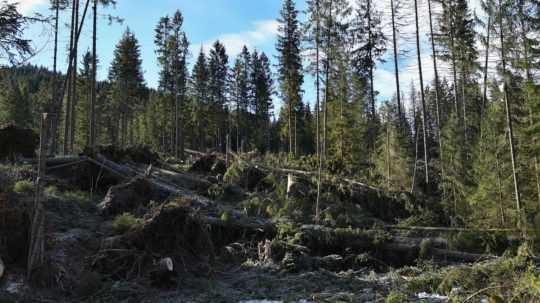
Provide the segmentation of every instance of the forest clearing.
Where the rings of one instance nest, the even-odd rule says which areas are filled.
[[[406,302],[540,302],[540,79],[540,0],[358,0],[156,1],[152,4],[117,0],[0,0],[0,302],[229,302],[233,303]]]

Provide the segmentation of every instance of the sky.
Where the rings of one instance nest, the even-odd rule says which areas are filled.
[[[184,27],[191,44],[191,63],[195,61],[197,55],[202,47],[206,52],[217,38],[225,44],[231,63],[244,45],[264,52],[275,62],[276,53],[275,48],[278,25],[276,20],[282,5],[282,0],[117,0],[117,6],[102,9],[99,13],[98,39],[99,79],[106,79],[109,65],[112,60],[115,46],[127,27],[134,32],[140,43],[144,74],[147,84],[151,87],[157,87],[159,68],[154,50],[154,29],[161,16],[172,15],[179,9],[184,16]],[[35,24],[26,29],[26,36],[32,40],[37,53],[29,62],[30,63],[51,68],[53,53],[53,33],[50,25]],[[418,67],[414,44],[414,36],[404,36],[400,41],[400,48],[409,49],[410,53],[402,55],[399,60],[400,70],[400,81],[402,90],[406,93],[412,82],[418,83]],[[396,93],[392,53],[388,52],[384,57],[385,61],[378,64],[375,74],[375,89],[380,93],[378,97],[379,102],[389,99]],[[428,34],[429,26],[426,5],[426,0],[420,0],[421,42],[422,63],[424,72],[425,86],[432,80],[434,73]],[[40,14],[49,15],[49,0],[6,0],[10,2],[18,2],[20,11],[26,15]],[[59,67],[62,71],[66,70],[69,14],[65,12],[61,17],[60,58]],[[90,49],[91,37],[90,19],[88,18],[81,36],[80,51],[84,52]],[[315,97],[313,78],[307,75],[304,87],[304,100],[313,104]],[[408,24],[402,31],[413,33],[411,18],[415,12],[410,8],[404,8],[403,23]],[[383,21],[386,25],[387,37],[391,37],[388,8],[383,6],[382,1],[376,1],[383,14]],[[296,0],[297,10],[303,11],[306,7],[305,0]],[[123,23],[109,22],[108,15],[117,16],[123,19]],[[471,0],[471,9],[479,9],[479,0]],[[276,108],[280,107],[280,100],[276,97]],[[445,73],[445,67],[441,66],[441,74]]]

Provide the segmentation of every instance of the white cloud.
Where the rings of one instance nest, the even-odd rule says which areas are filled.
[[[30,13],[32,10],[38,6],[45,4],[49,1],[47,0],[7,0],[8,3],[18,3],[18,8],[21,13],[24,14]]]
[[[245,44],[249,48],[253,48],[274,40],[278,31],[279,23],[275,20],[263,20],[253,22],[254,29],[249,31],[234,33],[227,33],[202,43],[203,48],[208,51],[216,40],[220,40],[225,46],[228,54],[232,56],[239,54]],[[201,45],[200,43],[196,48],[198,49]]]

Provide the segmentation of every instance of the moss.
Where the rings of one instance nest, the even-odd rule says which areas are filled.
[[[57,197],[59,194],[59,189],[55,186],[47,186],[44,191],[47,196],[52,197]]]
[[[399,303],[408,302],[408,297],[404,294],[400,292],[393,291],[386,297],[385,302],[386,303]]]
[[[35,190],[35,185],[32,181],[28,180],[22,180],[17,182],[16,182],[13,187],[13,191],[19,194],[29,194],[34,192]]]
[[[141,220],[134,217],[132,214],[128,213],[123,213],[125,214],[119,215],[113,220],[112,224],[113,228],[117,233],[121,234],[125,233],[130,230],[141,224]]]
[[[91,198],[89,193],[82,191],[68,191],[61,194],[62,201],[63,200],[67,202],[71,202],[79,204],[88,204],[91,202]]]
[[[230,223],[231,220],[229,212],[225,211],[223,211],[220,216],[220,219],[223,224],[227,224]]]
[[[433,241],[430,239],[423,239],[421,243],[420,242],[419,258],[422,259],[426,259],[430,257],[431,255],[432,250],[433,246]]]

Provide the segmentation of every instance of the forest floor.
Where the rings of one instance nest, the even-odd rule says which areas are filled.
[[[453,299],[465,302],[478,302],[489,299],[493,302],[504,302],[521,298],[532,298],[540,292],[540,279],[531,255],[523,248],[516,254],[472,262],[442,260],[427,252],[439,246],[423,241],[422,246],[393,239],[398,235],[348,220],[349,228],[340,228],[340,223],[328,223],[324,226],[308,225],[293,214],[304,208],[311,195],[302,192],[313,190],[299,187],[293,207],[284,201],[283,192],[287,191],[286,177],[272,177],[277,184],[268,184],[269,175],[260,176],[249,167],[235,168],[233,164],[223,176],[215,177],[215,165],[195,169],[177,165],[161,163],[146,178],[139,176],[141,184],[150,184],[150,193],[139,192],[143,186],[126,183],[132,176],[123,181],[103,171],[103,167],[81,164],[63,167],[47,176],[46,184],[46,265],[37,272],[32,283],[26,282],[24,248],[14,248],[14,243],[27,241],[23,237],[9,232],[7,219],[0,220],[0,256],[6,264],[6,273],[0,279],[0,302],[280,302],[446,302]],[[0,216],[14,209],[20,210],[23,218],[16,224],[29,225],[23,214],[28,214],[33,199],[32,187],[22,185],[34,174],[31,166],[2,166]],[[131,161],[118,161],[124,168],[129,166],[134,175],[143,174],[145,165]],[[387,219],[365,206],[357,212],[379,223]],[[156,267],[163,258],[170,258],[175,269],[162,271]],[[418,248],[413,257],[403,252],[404,247]],[[95,184],[96,175],[102,184],[90,190],[88,184]],[[359,209],[350,201],[345,203],[351,209]],[[162,191],[175,191],[173,195],[164,195]],[[258,179],[257,185],[249,184],[252,179]],[[273,213],[291,212],[286,216]]]

